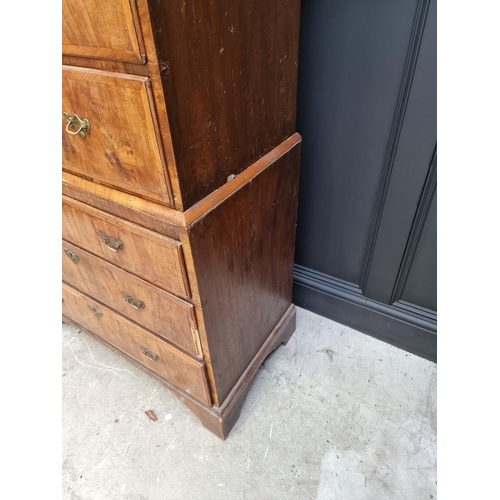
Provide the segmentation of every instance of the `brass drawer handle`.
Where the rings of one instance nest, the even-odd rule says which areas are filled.
[[[74,114],[73,116],[69,116],[69,114],[63,111],[63,115],[67,123],[66,132],[71,135],[79,135],[83,138],[87,137],[86,136],[85,132],[89,133],[91,127],[88,118],[80,119],[78,115]],[[72,127],[76,130],[70,130],[70,127]]]
[[[65,248],[63,248],[64,251],[67,256],[76,264],[79,260],[79,256],[75,253],[69,249]]]
[[[88,308],[94,313],[97,318],[101,318],[103,315],[102,311],[100,310],[96,307],[94,305],[88,304]]]
[[[100,236],[101,240],[111,251],[116,252],[123,250],[123,244],[119,239],[111,237],[102,232],[101,231]]]
[[[134,309],[140,310],[145,308],[145,304],[143,302],[136,299],[132,297],[125,292],[121,292],[126,302],[131,305]]]
[[[159,358],[159,356],[144,348],[142,348],[141,351],[147,358],[153,361],[157,361]]]

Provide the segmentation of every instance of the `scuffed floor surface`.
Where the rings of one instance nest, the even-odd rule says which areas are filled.
[[[299,309],[297,330],[286,347],[282,346],[269,357],[259,371],[246,400],[239,420],[227,440],[223,442],[204,429],[194,415],[165,388],[72,326],[63,323],[63,498],[70,500],[228,500],[315,499],[324,500],[389,499],[426,500],[436,498],[436,365],[310,312]],[[153,409],[159,421],[153,422],[143,412]]]

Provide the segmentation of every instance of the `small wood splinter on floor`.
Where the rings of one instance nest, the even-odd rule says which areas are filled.
[[[156,421],[158,420],[153,411],[154,410],[149,410],[145,411],[145,413],[152,421]]]

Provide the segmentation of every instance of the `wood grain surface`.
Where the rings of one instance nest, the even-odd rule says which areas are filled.
[[[63,239],[72,243],[142,278],[156,286],[180,296],[189,296],[189,291],[182,252],[182,248],[180,243],[138,226],[71,199],[63,197]],[[122,243],[122,249],[116,252],[110,249],[103,240],[103,235],[118,240]]]
[[[167,293],[160,289],[92,255],[80,248],[67,242],[63,241],[62,246],[62,279],[66,282],[119,312],[123,315],[152,331],[192,355],[199,356],[199,349],[197,350],[193,335],[197,335],[197,325],[194,313],[193,305]],[[135,302],[127,302],[127,296],[131,298]],[[76,255],[75,262],[71,259],[71,255]],[[137,302],[141,303],[137,310]]]
[[[150,81],[147,77],[107,72],[97,70],[63,66],[63,111],[72,116],[76,114],[82,119],[89,119],[91,127],[85,138],[68,134],[66,120],[62,117],[63,137],[63,168],[101,182],[168,204],[172,204],[163,151],[159,143],[159,134]]]
[[[62,307],[63,314],[89,330],[166,379],[207,406],[211,405],[203,364],[178,350],[105,306],[82,294],[70,286],[63,284],[62,293],[63,302]]]
[[[179,234],[177,224],[182,224],[183,214],[168,207],[163,206],[137,196],[126,193],[67,172],[62,171],[62,194],[116,216],[138,224],[175,240],[179,240]]]
[[[298,194],[298,180],[301,143],[296,143],[287,153],[282,155],[252,179],[187,228],[190,242],[191,261],[188,265],[188,273],[197,275],[193,299],[201,308],[199,321],[200,333],[207,343],[216,394],[219,404],[223,401],[291,304],[293,263]]]
[[[111,59],[123,61],[144,62],[145,56],[135,0],[85,0],[85,2],[76,2],[68,0],[62,0],[62,48],[63,54],[96,58]]]
[[[196,0],[180,3],[176,0],[167,0],[160,2],[149,2],[153,31],[167,105],[183,211],[226,182],[229,175],[239,173],[295,132],[299,20],[300,0],[220,0],[216,1]]]

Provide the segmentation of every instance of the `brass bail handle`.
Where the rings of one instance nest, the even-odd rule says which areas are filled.
[[[63,248],[63,249],[65,253],[75,264],[78,263],[79,259],[79,256],[75,253],[69,249],[65,248]]]
[[[63,115],[67,123],[66,132],[71,135],[79,135],[83,138],[85,138],[86,134],[85,132],[89,133],[91,128],[89,120],[86,118],[82,119],[76,114],[70,116],[67,112],[63,112]],[[72,127],[76,130],[70,130],[70,127]]]
[[[97,318],[101,318],[103,315],[102,311],[98,309],[98,308],[91,304],[88,304],[88,308],[92,311]]]
[[[146,357],[152,361],[157,361],[159,360],[159,356],[157,355],[145,348],[142,348],[141,351]]]
[[[119,239],[111,237],[107,235],[103,232],[101,231],[99,234],[101,240],[110,250],[114,252],[123,251],[123,244]]]
[[[141,301],[134,298],[125,292],[121,292],[126,302],[131,305],[134,309],[140,310],[145,308],[145,304]]]

